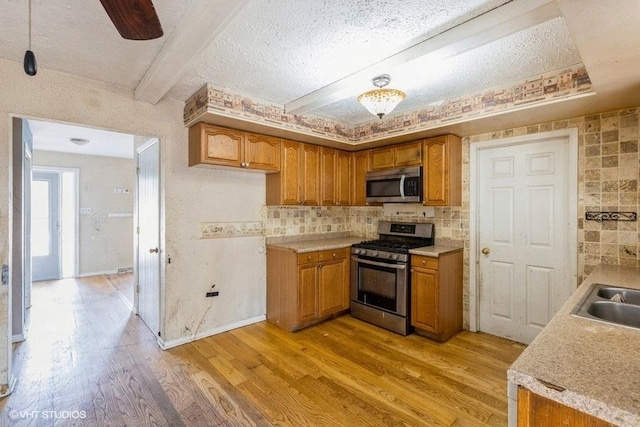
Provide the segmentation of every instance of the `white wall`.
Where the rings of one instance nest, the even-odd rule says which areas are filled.
[[[116,271],[120,268],[133,267],[133,217],[109,217],[109,213],[127,213],[132,214],[134,205],[135,167],[134,160],[122,158],[33,150],[34,167],[52,167],[75,168],[79,169],[79,206],[92,209],[91,214],[79,216],[79,246],[78,250],[79,260],[78,272],[80,276]],[[129,193],[114,193],[115,188],[129,189]]]
[[[204,332],[265,315],[265,256],[257,251],[263,243],[262,238],[244,238],[209,240],[199,240],[200,222],[236,221],[242,218],[260,220],[259,207],[264,204],[264,176],[259,174],[191,168],[187,167],[187,130],[182,123],[183,102],[163,101],[155,105],[134,101],[132,91],[41,69],[35,77],[26,76],[20,63],[0,59],[0,194],[0,263],[9,264],[9,215],[10,199],[9,184],[11,157],[10,120],[11,115],[73,123],[133,134],[159,137],[161,141],[163,203],[166,226],[164,259],[171,256],[171,264],[166,264],[166,274],[161,280],[165,288],[164,301],[167,320],[161,327],[163,340],[170,341],[188,337],[196,331]],[[0,384],[7,384],[9,365],[8,318],[9,304],[7,286],[0,288]],[[205,299],[205,293],[214,282],[220,293],[219,298]]]

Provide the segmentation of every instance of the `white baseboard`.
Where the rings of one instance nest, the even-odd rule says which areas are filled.
[[[3,398],[9,395],[14,391],[17,380],[17,378],[12,374],[9,382],[6,386],[6,390],[4,393],[0,393],[0,398]],[[5,386],[1,388],[5,389]]]
[[[217,328],[201,332],[195,335],[185,337],[165,342],[160,338],[158,338],[158,345],[164,350],[168,349],[204,338],[225,332],[245,326],[266,320],[266,315],[263,315],[244,320],[227,325]]]
[[[12,343],[15,343],[25,341],[26,339],[27,338],[25,333],[20,333],[22,334],[18,334],[12,335],[12,340],[11,338]]]
[[[92,272],[79,274],[75,277],[80,278],[94,276],[105,275],[118,274],[118,270],[108,270],[110,271]]]

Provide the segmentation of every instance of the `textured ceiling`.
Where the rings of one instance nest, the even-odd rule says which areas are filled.
[[[418,59],[395,70],[389,70],[393,80],[389,86],[403,90],[408,96],[388,117],[404,112],[421,109],[430,104],[451,99],[508,83],[522,81],[545,72],[554,70],[580,63],[581,59],[563,19],[559,17],[467,52],[436,64]],[[358,104],[354,96],[313,111],[312,114],[349,124],[356,124],[371,121],[371,114]]]
[[[38,67],[58,71],[112,84],[116,86],[134,89],[166,41],[162,38],[150,41],[130,41],[122,39],[114,27],[99,0],[76,0],[72,1],[54,0],[32,0],[32,49],[36,55]],[[28,46],[28,0],[0,0],[0,56],[21,63]],[[155,0],[154,4],[166,34],[170,34],[192,1]]]
[[[168,94],[174,98],[185,99],[206,82],[263,100],[283,104],[305,95],[428,38],[440,33],[507,2],[503,0],[354,0],[345,1],[324,0],[260,0],[249,3],[215,41],[188,65],[182,78]]]
[[[310,101],[295,112],[302,101],[353,82],[359,71],[378,66],[384,60],[394,68],[382,71],[392,75],[391,86],[406,90],[408,98],[397,107],[395,114],[423,109],[434,103],[533,78],[543,73],[582,63],[588,72],[596,96],[566,101],[570,114],[583,114],[640,105],[640,32],[636,29],[640,18],[640,0],[608,0],[604,2],[575,0],[153,0],[166,36],[152,41],[130,41],[121,39],[98,0],[33,0],[33,47],[40,70],[54,70],[130,89],[133,98],[153,103],[164,97],[184,101],[206,83],[246,96],[289,108],[294,115],[319,116],[351,126],[376,122],[353,98],[326,97],[324,102]],[[27,0],[0,0],[0,57],[21,63],[27,46]],[[412,57],[406,61],[389,61],[425,43],[456,51],[437,64]],[[562,107],[545,105],[520,113],[502,111],[502,120],[525,123],[535,118],[542,120]],[[486,130],[487,122],[473,117],[477,130]],[[498,37],[485,37],[498,27],[504,30]],[[440,124],[438,130],[457,131]],[[459,131],[470,132],[472,127],[466,126]],[[369,86],[369,76],[362,85]],[[517,30],[508,31],[510,24]]]

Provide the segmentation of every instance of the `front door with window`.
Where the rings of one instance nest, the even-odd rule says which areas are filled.
[[[32,274],[33,281],[54,280],[60,279],[60,175],[56,172],[34,171],[32,176],[31,195],[31,240]]]

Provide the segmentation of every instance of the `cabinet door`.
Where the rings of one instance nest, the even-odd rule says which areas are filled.
[[[413,166],[418,166],[422,164],[422,141],[418,141],[410,143],[404,144],[395,147],[395,160],[394,164],[396,167]]]
[[[367,205],[366,198],[366,172],[368,172],[369,151],[361,151],[352,154],[352,189],[353,193],[352,200],[352,204],[358,206]]]
[[[207,125],[199,123],[197,129],[201,132],[196,132],[199,136],[199,141],[191,139],[190,144],[199,145],[199,158],[197,163],[191,159],[190,164],[206,164],[241,167],[242,159],[242,152],[244,141],[244,133],[230,129]]]
[[[298,285],[298,323],[300,324],[312,321],[318,318],[318,268],[316,263],[302,264],[298,268],[299,272]]]
[[[419,328],[432,333],[439,333],[439,315],[438,292],[439,279],[437,270],[418,268],[412,268],[411,297],[411,323],[414,327]]]
[[[281,203],[285,205],[298,205],[302,200],[302,186],[301,177],[302,145],[298,142],[283,140],[281,148],[282,152],[282,156],[280,183]]]
[[[302,162],[302,201],[304,205],[320,205],[320,147],[318,146],[306,144],[302,144],[303,147],[302,152],[303,157]]]
[[[280,139],[268,136],[249,133],[245,133],[245,149],[243,158],[245,163],[244,167],[255,169],[276,171],[280,171]]]
[[[431,138],[424,140],[424,169],[423,173],[424,177],[424,204],[435,206],[459,206],[461,202],[461,139],[453,135],[446,135],[439,137]]]
[[[335,193],[336,187],[336,150],[331,148],[321,147],[321,166],[320,170],[321,190],[321,205],[326,206],[331,206],[336,204],[336,197]]]
[[[319,315],[320,317],[344,310],[349,307],[349,292],[347,266],[347,259],[340,259],[342,260],[331,261],[320,264],[318,284],[319,290]]]
[[[369,155],[369,170],[375,170],[389,168],[394,167],[394,152],[395,152],[393,147],[381,147],[383,148],[371,149]]]
[[[351,204],[351,153],[341,151],[337,151],[336,170],[336,179],[335,183],[336,187],[335,191],[336,197],[336,204],[347,206]]]

